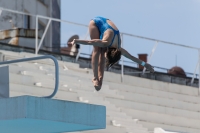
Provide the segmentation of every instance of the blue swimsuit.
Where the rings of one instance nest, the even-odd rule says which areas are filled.
[[[113,43],[115,36],[118,35],[118,48],[120,48],[120,43],[121,45],[120,40],[120,35],[119,30],[116,30],[110,26],[107,22],[108,19],[103,17],[98,16],[96,17],[93,19],[92,19],[95,23],[99,30],[100,34],[100,39],[102,39],[105,31],[108,29],[109,29],[113,30],[114,34],[111,44],[107,47],[111,47]]]

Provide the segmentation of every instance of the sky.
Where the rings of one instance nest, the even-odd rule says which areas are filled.
[[[200,48],[200,0],[128,0],[124,1],[120,0],[116,1],[117,0],[61,0],[61,19],[83,24],[88,25],[89,21],[96,16],[102,16],[108,18],[113,21],[121,32],[152,38],[156,39],[195,47]],[[196,50],[169,45],[162,43],[158,43],[157,48],[150,61],[151,65],[169,69],[174,66],[179,66],[183,68],[186,72],[192,72],[193,74],[195,68],[198,61],[198,51]],[[152,49],[156,42],[150,41],[127,36],[123,36],[124,40],[123,44],[124,48],[130,52],[133,56],[138,57],[138,54],[146,53],[150,56]],[[79,35],[80,39],[85,39],[88,28],[70,24],[62,23],[61,28],[61,40],[62,44],[66,44],[70,36],[77,34]],[[82,53],[88,53],[88,54],[92,52],[92,47],[83,45],[81,45]],[[134,64],[130,64],[128,65],[137,66]],[[123,58],[127,61],[131,60]],[[86,39],[90,39],[89,37]]]

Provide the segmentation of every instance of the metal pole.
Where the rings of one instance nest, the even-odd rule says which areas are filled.
[[[150,57],[149,57],[147,62],[149,63],[157,47],[158,43],[158,42],[157,40],[154,46],[150,55]],[[144,74],[146,70],[146,68],[144,67],[142,75],[143,74]]]
[[[2,13],[2,9],[0,7],[0,17]]]
[[[37,57],[37,51],[38,47],[37,49],[38,45],[38,16],[36,16],[36,27],[35,31],[36,35],[35,33],[35,40],[36,38],[35,43],[35,54]]]
[[[200,93],[200,64],[199,66],[199,95]],[[199,64],[200,62],[200,49],[198,50],[199,54]]]
[[[178,46],[192,49],[199,49],[196,47],[190,46],[181,44],[173,43],[174,42],[169,42],[161,40],[150,38],[136,35],[125,33],[123,33],[124,35],[133,37],[147,40],[152,41],[156,41],[167,44]]]
[[[59,84],[59,67],[58,62],[56,58],[50,55],[46,55],[44,56],[35,57],[27,58],[19,59],[15,60],[0,62],[0,65],[9,64],[11,64],[16,63],[29,61],[34,60],[39,60],[49,58],[53,60],[55,65],[55,88],[52,94],[48,96],[45,96],[45,98],[53,98],[56,94],[58,90]]]
[[[191,87],[192,85],[193,84],[196,73],[197,69],[199,65],[199,58],[198,61],[196,65],[195,70],[193,74],[193,76],[191,82]]]
[[[124,78],[123,80],[124,76],[124,57],[122,55],[121,59],[122,63],[121,64],[121,82],[123,82]],[[121,47],[123,48],[124,47],[123,42],[123,34],[121,34]]]
[[[50,18],[44,32],[39,44],[37,51],[37,54],[41,46],[46,34],[52,20]]]

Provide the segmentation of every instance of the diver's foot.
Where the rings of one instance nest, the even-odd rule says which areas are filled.
[[[99,81],[97,79],[93,78],[92,82],[93,82],[95,88],[98,92],[101,88],[101,85]]]
[[[101,87],[102,86],[94,86],[96,90],[96,91],[100,91]]]

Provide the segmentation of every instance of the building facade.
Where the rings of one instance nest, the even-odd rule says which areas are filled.
[[[19,11],[36,15],[40,15],[50,17],[56,18],[60,19],[61,15],[60,7],[61,3],[60,0],[10,0],[0,0],[0,7],[7,8],[13,10]],[[35,29],[36,25],[36,17],[32,16],[25,15],[21,15],[16,13],[12,13],[7,11],[2,11],[0,18],[0,30],[7,30],[15,28],[31,29]],[[52,21],[44,40],[41,48],[46,50],[53,51],[60,51],[60,23],[58,22]],[[48,22],[48,20],[46,19],[41,19],[40,17],[38,24],[39,30],[43,33]]]

